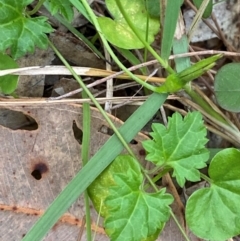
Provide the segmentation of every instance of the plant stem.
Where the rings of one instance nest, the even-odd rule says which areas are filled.
[[[163,67],[164,68],[168,71],[169,74],[172,74],[176,72],[168,65],[168,62],[163,60],[155,51],[141,35],[138,30],[137,30],[127,14],[126,13],[122,5],[120,0],[116,0],[116,3],[119,9],[125,20],[128,24],[131,29],[139,39],[144,45],[147,50],[154,56]]]
[[[38,11],[45,1],[46,0],[40,0],[34,8],[35,9],[31,9],[33,10],[27,12],[28,15],[32,15],[36,13]]]
[[[187,241],[191,241],[187,236],[185,232],[182,228],[182,227],[179,223],[174,214],[171,209],[170,211],[171,217],[172,217],[180,230],[182,234],[185,238]]]
[[[201,178],[208,182],[210,184],[213,182],[212,179],[211,179],[204,174],[202,173],[200,173]]]
[[[103,116],[106,120],[112,129],[123,145],[129,153],[129,154],[135,158],[135,156],[133,153],[133,152],[118,130],[112,122],[106,113],[102,108],[100,104],[99,104],[91,93],[76,73],[68,63],[63,57],[60,53],[50,41],[49,40],[49,44],[52,48],[56,54],[72,74],[74,77],[78,82],[82,88],[86,93]]]
[[[151,180],[155,183],[167,173],[173,169],[171,168],[166,168],[164,169],[157,175]]]

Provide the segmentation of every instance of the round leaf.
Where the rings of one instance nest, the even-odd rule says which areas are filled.
[[[119,10],[115,0],[107,0],[106,4],[108,8],[115,20],[109,18],[103,17],[97,18],[102,31],[108,41],[114,45],[121,48],[128,49],[137,49],[145,47],[142,43],[133,32],[128,25]],[[146,10],[144,0],[135,0],[129,1],[125,0],[121,0],[121,4],[122,4],[131,21],[135,26],[144,39],[146,35],[148,13]],[[154,18],[149,17],[148,34],[148,42],[152,43],[154,39],[154,35],[159,31],[159,20]]]
[[[209,169],[209,175],[212,180],[211,187],[201,189],[195,192],[189,199],[186,206],[186,218],[188,226],[194,234],[204,239],[218,241],[223,241],[229,238],[240,234],[240,211],[239,207],[240,199],[240,151],[233,148],[229,148],[217,153],[210,164]]]
[[[225,109],[229,111],[236,112],[240,112],[240,64],[238,63],[231,63],[222,67],[216,74],[214,88],[217,101],[220,106]]]
[[[0,92],[2,92],[6,94],[10,94],[11,93],[16,89],[19,77],[16,75],[6,75],[0,77]],[[18,64],[10,57],[7,55],[0,53],[0,70],[9,69],[18,68]]]

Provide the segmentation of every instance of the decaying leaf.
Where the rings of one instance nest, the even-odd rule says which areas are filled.
[[[54,199],[81,168],[82,163],[80,159],[81,147],[81,142],[82,122],[82,109],[80,105],[74,104],[48,104],[44,106],[38,105],[15,106],[6,107],[13,111],[23,112],[27,116],[29,116],[37,122],[37,129],[33,130],[25,130],[19,129],[13,130],[4,126],[0,126],[0,194],[0,240],[14,241],[19,240],[23,237],[38,218]],[[77,201],[47,235],[44,240],[76,240],[79,232],[83,217],[85,213],[83,200],[81,196]],[[92,120],[91,127],[91,145],[90,152],[91,156],[104,144],[109,137],[110,130],[107,124],[96,109],[92,108],[91,111]],[[97,236],[96,240],[108,240],[106,237],[102,228],[95,225],[98,216],[92,208],[92,230],[97,232]],[[142,150],[141,141],[147,138],[139,133],[131,147],[143,162],[144,156],[139,156],[139,151]],[[112,119],[118,127],[122,124],[119,120],[114,117]],[[104,128],[108,130],[105,135],[101,130]],[[85,231],[81,240],[86,240]]]

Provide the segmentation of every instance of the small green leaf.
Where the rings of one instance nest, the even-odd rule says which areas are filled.
[[[15,75],[8,75],[4,76],[1,76],[0,79],[0,92],[4,93],[5,94],[10,94],[16,89],[18,82],[18,80],[19,76]],[[0,70],[10,69],[17,68],[19,67],[17,63],[10,57],[7,55],[0,53]]]
[[[96,179],[89,189],[89,193],[94,205],[99,210],[100,207],[97,202],[101,201],[103,212],[101,213],[105,219],[104,223],[106,232],[112,241],[117,241],[128,240],[135,241],[144,240],[146,241],[155,240],[164,226],[165,222],[169,219],[170,211],[169,205],[172,203],[173,199],[171,195],[165,193],[165,188],[155,193],[146,193],[140,189],[143,182],[143,176],[138,162],[132,157],[128,155],[122,155],[117,157],[113,163],[101,174],[100,178]],[[96,199],[95,196],[99,197]]]
[[[202,16],[204,17],[202,18],[206,18],[210,17],[210,16],[212,12],[213,4],[212,0],[210,0]],[[198,8],[196,9],[199,9],[203,1],[204,0],[193,0],[194,5]]]
[[[162,93],[172,92],[176,92],[182,89],[189,82],[197,78],[210,69],[217,63],[215,62],[223,56],[219,54],[218,55],[212,56],[206,59],[201,60],[195,64],[194,64],[190,67],[178,73],[172,74],[168,76],[164,84],[161,86],[157,88],[157,92]]]
[[[49,33],[53,31],[52,27],[47,23],[47,17],[42,17],[28,18],[24,16],[24,10],[28,4],[32,2],[32,0],[16,1],[12,1],[9,4],[9,0],[2,0],[0,3],[0,14],[1,18],[0,25],[0,52],[4,52],[6,49],[10,48],[12,57],[16,59],[24,55],[28,52],[34,52],[35,45],[36,46],[43,49],[47,48],[48,44],[48,39],[45,33]]]
[[[72,21],[74,15],[73,12],[72,4],[68,1],[70,0],[48,0],[50,8],[51,14],[54,15],[59,12],[60,14],[61,12],[62,16],[66,18],[69,22]]]
[[[229,111],[236,112],[240,112],[240,63],[231,63],[223,66],[217,73],[215,77],[215,81],[214,86],[215,94],[218,104],[223,108]]]
[[[210,187],[201,189],[193,193],[193,194],[188,200],[186,208],[186,219],[189,227],[194,234],[203,239],[218,241],[223,241],[240,234],[240,210],[239,206],[240,200],[240,151],[233,148],[229,148],[217,153],[211,162],[209,168],[209,177],[211,178],[212,182]]]
[[[150,16],[155,18],[159,18],[160,16],[160,1],[158,0],[147,0],[146,3],[147,10]]]
[[[111,13],[115,20],[109,18],[103,17],[97,18],[102,31],[108,41],[114,45],[121,48],[128,49],[138,49],[144,47],[143,43],[138,39],[126,22],[119,10],[115,0],[107,0],[106,3],[108,9]],[[145,5],[143,0],[134,0],[130,1],[126,0],[121,0],[121,3],[123,6],[130,19],[145,40],[147,25],[147,20],[148,14],[146,10]],[[159,31],[159,20],[149,17],[148,38],[148,42],[152,43],[154,39],[154,35]]]
[[[148,153],[146,159],[154,163],[159,166],[173,168],[173,176],[176,177],[178,183],[181,187],[184,186],[185,179],[192,181],[200,181],[200,172],[197,170],[205,167],[209,156],[209,152],[205,147],[207,140],[205,137],[207,133],[206,129],[203,123],[201,114],[198,112],[193,112],[188,114],[184,118],[178,113],[173,114],[172,118],[169,118],[168,125],[167,127],[161,124],[156,123],[152,125],[153,132],[149,134],[153,137],[153,140],[148,140],[143,142],[143,146]]]

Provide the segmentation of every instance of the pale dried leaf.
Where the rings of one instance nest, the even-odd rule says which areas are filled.
[[[34,118],[38,124],[38,130],[12,130],[6,127],[0,126],[0,203],[0,240],[13,241],[21,240],[40,215],[44,212],[49,205],[81,168],[80,154],[81,150],[81,146],[74,137],[73,128],[73,122],[82,130],[82,109],[80,105],[68,104],[63,105],[59,104],[49,104],[44,106],[38,105],[16,106],[8,107],[9,109],[22,112]],[[43,240],[76,240],[80,229],[82,219],[85,213],[84,208],[84,203],[82,197],[75,202],[61,221],[59,221]],[[96,109],[92,108],[91,111],[92,120],[91,127],[91,157],[104,144],[110,135],[99,132],[100,128],[108,126]],[[146,137],[140,134],[134,139],[138,142],[133,144],[132,147],[141,160],[144,161],[144,156],[139,156],[139,152],[142,148],[141,143]],[[92,229],[97,231],[97,238],[94,240],[108,240],[104,234],[103,229],[92,226]],[[36,180],[33,175],[33,171],[37,171],[42,175],[40,179]],[[92,208],[92,219],[95,223],[97,219],[97,215]],[[112,116],[115,125],[120,126],[121,122]],[[82,240],[86,240],[84,232]]]

